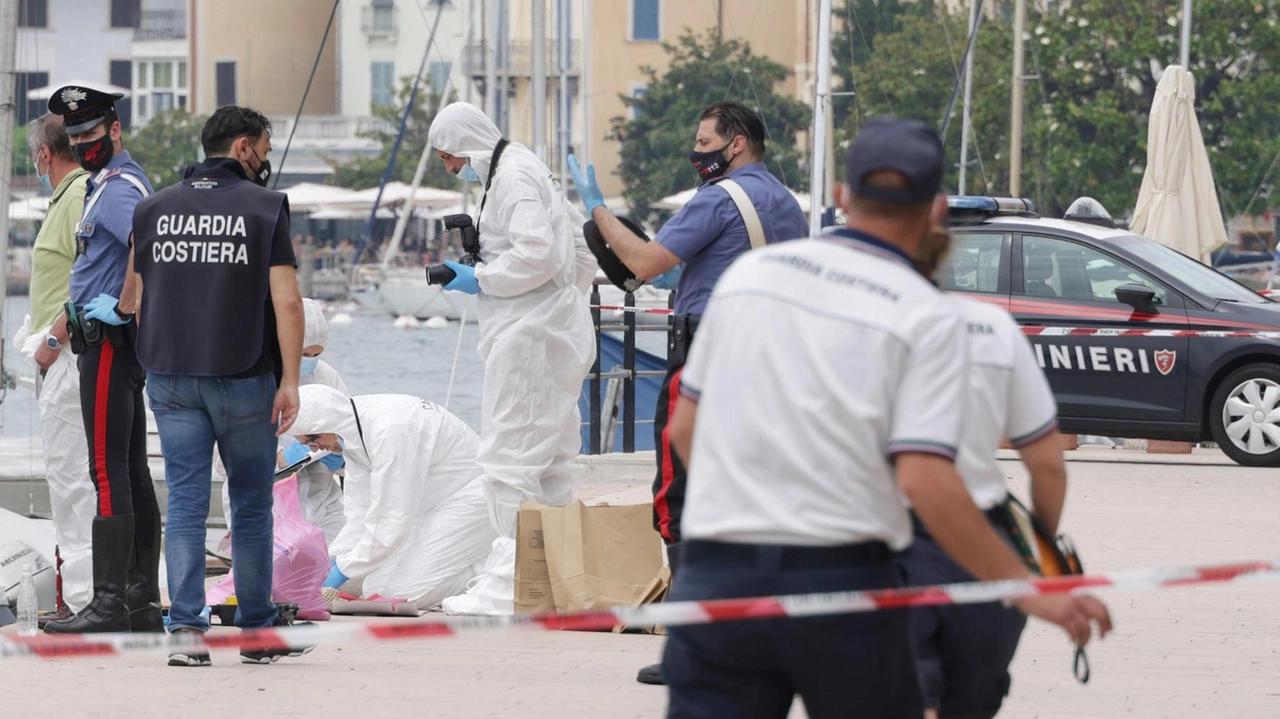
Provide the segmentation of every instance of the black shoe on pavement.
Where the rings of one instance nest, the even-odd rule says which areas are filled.
[[[250,650],[242,649],[240,653],[241,662],[247,664],[270,664],[283,657],[297,657],[310,653],[316,645],[306,645],[301,647],[288,647]],[[273,626],[277,628],[296,626],[282,617],[278,617]]]
[[[636,681],[640,683],[654,685],[667,685],[661,671],[661,663],[643,667],[637,674]]]
[[[211,657],[207,649],[202,646],[192,645],[172,649],[169,654],[168,665],[181,667],[211,666]],[[193,628],[185,627],[180,627],[173,632],[174,635],[186,635],[190,634],[199,635],[199,631]]]

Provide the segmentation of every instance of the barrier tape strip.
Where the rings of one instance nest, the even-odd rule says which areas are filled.
[[[609,630],[616,626],[681,626],[767,618],[801,617],[868,612],[907,607],[981,603],[1105,588],[1131,592],[1213,583],[1280,580],[1280,560],[1195,567],[1129,570],[1101,574],[988,582],[974,582],[901,589],[825,593],[701,601],[685,601],[561,614],[550,613],[492,617],[452,617],[374,624],[340,622],[202,635],[191,633],[110,634],[18,637],[0,635],[0,660],[22,657],[64,658],[183,647],[253,650],[302,648],[322,642],[355,640],[372,642],[452,636],[469,631],[502,628],[545,630]]]
[[[1280,339],[1280,332],[1256,331],[1181,330],[1097,328],[1023,326],[1021,331],[1028,336],[1090,336],[1113,337],[1146,337],[1179,338],[1189,337],[1214,338]]]
[[[669,315],[674,314],[674,310],[669,308],[652,308],[630,307],[611,305],[589,305],[592,308],[609,311],[619,311],[646,314],[650,314]]]

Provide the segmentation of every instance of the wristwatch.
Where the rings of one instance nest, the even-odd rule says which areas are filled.
[[[51,334],[46,340],[46,344],[49,349],[56,351],[60,349],[62,345],[60,341],[56,337]]]

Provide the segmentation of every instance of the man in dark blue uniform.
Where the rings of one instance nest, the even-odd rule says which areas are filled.
[[[657,473],[654,484],[654,524],[666,543],[673,572],[678,558],[674,547],[680,540],[680,519],[685,497],[686,470],[671,448],[666,424],[678,398],[680,373],[700,319],[715,284],[733,261],[758,245],[807,237],[808,223],[794,195],[765,167],[765,129],[759,115],[740,103],[724,102],[710,105],[702,113],[689,158],[703,183],[692,199],[663,226],[651,243],[630,232],[605,206],[591,166],[584,176],[573,157],[570,161],[575,184],[591,218],[619,259],[641,280],[656,278],[670,272],[679,273],[675,310],[675,338],[668,350],[668,369],[660,393],[654,421]],[[646,666],[636,678],[643,683],[662,684],[659,665]]]
[[[131,316],[119,313],[116,306],[124,285],[134,207],[153,190],[143,170],[123,148],[122,129],[113,103],[124,96],[81,85],[67,85],[54,92],[48,103],[49,111],[62,117],[77,162],[90,173],[83,213],[76,229],[77,254],[70,280],[70,297],[77,311],[111,318],[109,322],[88,324],[103,331],[85,334],[83,344],[72,337],[73,350],[77,350],[82,410],[89,449],[90,474],[97,494],[97,513],[92,528],[94,593],[91,603],[74,617],[45,625],[48,633],[68,633],[163,630],[158,581],[161,524],[156,496],[147,464],[145,408],[143,402],[144,374],[135,354],[136,324]]]
[[[298,411],[298,368],[302,355],[302,308],[289,233],[288,197],[265,188],[270,175],[271,123],[258,110],[231,105],[212,113],[200,138],[207,158],[182,181],[141,203],[133,216],[133,268],[125,286],[124,304],[144,317],[138,333],[138,357],[147,371],[147,394],[156,417],[169,485],[169,520],[165,527],[165,553],[169,569],[169,632],[207,632],[210,622],[200,615],[205,606],[205,519],[208,515],[214,444],[227,471],[233,523],[232,546],[236,559],[237,626],[249,629],[270,628],[281,621],[271,598],[271,491],[275,468],[275,439],[292,425]],[[207,652],[185,648],[168,655],[174,667],[206,667],[210,662]],[[307,650],[241,650],[242,663],[265,664]]]
[[[169,628],[172,632],[207,632],[210,623],[200,614],[205,606],[205,526],[210,500],[212,460],[215,444],[226,470],[231,503],[238,627],[250,629],[270,628],[281,621],[271,599],[273,555],[272,491],[277,439],[296,419],[304,318],[296,277],[286,195],[264,188],[270,175],[270,121],[252,108],[226,106],[213,113],[200,136],[206,159],[181,182],[140,203],[133,219],[134,261],[124,301],[132,311],[140,295],[139,359],[148,372],[147,390],[159,429],[169,488],[166,553],[171,601]],[[242,649],[242,663],[267,663],[308,649]],[[170,654],[171,666],[208,666],[209,653],[184,647]]]

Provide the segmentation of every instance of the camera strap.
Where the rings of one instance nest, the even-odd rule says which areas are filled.
[[[494,177],[499,160],[505,148],[509,145],[509,141],[502,137],[498,142],[490,159],[490,165],[484,187],[484,191],[476,218],[475,226],[477,231],[479,230],[480,222],[487,200],[488,193]]]

